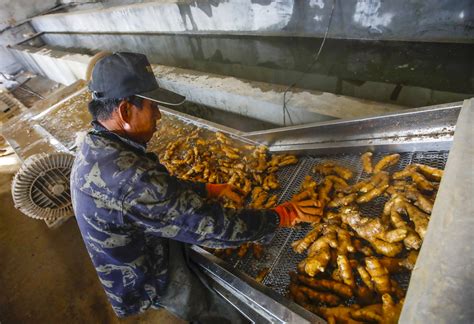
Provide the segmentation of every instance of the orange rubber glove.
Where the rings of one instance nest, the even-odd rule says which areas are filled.
[[[206,188],[208,195],[209,198],[218,199],[224,197],[235,202],[235,203],[240,204],[242,203],[242,198],[239,189],[229,184],[212,184],[208,183],[207,185],[206,183]]]
[[[278,214],[280,218],[280,227],[291,227],[300,222],[306,222],[310,223],[315,222],[319,222],[322,214],[322,208],[320,208],[320,204],[318,201],[307,200],[299,202],[286,202],[274,208],[274,209]]]
[[[279,215],[279,227],[290,227],[294,225],[298,216],[296,209],[290,204],[292,203],[285,203],[275,207],[273,210]]]

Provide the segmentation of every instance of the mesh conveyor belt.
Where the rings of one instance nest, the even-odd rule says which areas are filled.
[[[311,227],[307,225],[293,229],[279,229],[270,245],[265,246],[264,258],[257,260],[249,252],[244,258],[238,259],[235,255],[225,260],[237,269],[254,278],[264,267],[271,269],[262,283],[282,295],[286,294],[290,279],[289,272],[295,271],[298,262],[305,258],[305,254],[295,254],[291,248],[291,243],[305,236]],[[301,157],[299,164],[279,170],[278,177],[282,188],[276,192],[281,197],[279,202],[287,201],[298,191],[305,177],[310,174],[318,183],[324,178],[311,172],[313,166],[327,160],[335,161],[341,165],[348,167],[354,171],[354,178],[348,183],[352,184],[371,177],[363,172],[359,154],[338,154],[313,157],[309,156]],[[443,169],[447,160],[449,152],[442,151],[438,152],[411,152],[401,153],[400,163],[386,170],[391,173],[401,170],[411,163],[420,163]],[[373,201],[360,207],[364,216],[379,216],[387,199],[383,197],[379,197]],[[409,275],[403,275],[402,277],[396,278],[403,287],[408,287]],[[376,162],[383,156],[391,153],[375,153],[372,160]]]

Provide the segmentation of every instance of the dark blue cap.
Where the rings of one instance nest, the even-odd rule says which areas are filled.
[[[185,101],[185,97],[173,92],[159,87],[149,62],[146,56],[138,53],[117,52],[100,59],[94,66],[89,87],[93,94],[94,99],[118,99],[132,96],[136,96],[152,100],[159,103],[171,105],[180,105]]]

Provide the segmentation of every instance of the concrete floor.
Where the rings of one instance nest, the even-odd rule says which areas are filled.
[[[74,218],[69,220],[59,228],[55,230],[48,229],[44,222],[26,217],[14,208],[10,191],[10,184],[15,166],[2,167],[2,158],[0,158],[0,323],[126,323],[187,323],[162,310],[151,310],[140,316],[135,316],[124,319],[117,319],[110,306],[85,248]]]

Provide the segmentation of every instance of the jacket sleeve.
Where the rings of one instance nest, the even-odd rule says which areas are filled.
[[[144,229],[146,233],[150,233],[162,237],[171,238],[184,242],[214,248],[236,247],[246,242],[251,241],[266,243],[271,240],[279,223],[279,218],[275,211],[267,210],[241,209],[237,210],[225,208],[220,204],[207,200],[205,185],[182,181],[166,173],[155,170],[149,170],[141,175],[139,179],[132,184],[126,194],[123,201],[123,216],[124,222],[130,222]]]

